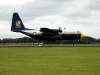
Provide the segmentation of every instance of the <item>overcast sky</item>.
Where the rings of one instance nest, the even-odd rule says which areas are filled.
[[[63,29],[65,27],[67,31],[75,31],[79,30],[80,31],[88,36],[90,36],[96,38],[100,38],[100,0],[0,0],[0,39],[5,38],[18,38],[26,36],[26,35],[19,33],[15,33],[10,31],[11,27],[12,15],[14,12],[18,12],[21,18],[24,23],[25,27],[29,28],[38,29],[42,27],[53,28],[57,29],[59,25]]]

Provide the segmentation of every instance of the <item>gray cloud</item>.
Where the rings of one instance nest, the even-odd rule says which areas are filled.
[[[58,14],[62,11],[61,6],[62,8],[65,2],[70,2],[74,0],[35,0],[31,2],[26,2],[28,3],[20,6],[21,5],[13,5],[1,6],[0,9],[1,9],[0,12],[0,19],[9,20],[11,20],[11,17],[13,12],[17,12],[22,16],[24,20],[28,20],[33,19],[37,17],[48,15],[54,14]]]
[[[57,2],[69,2],[74,0],[37,0],[40,1],[49,1],[52,2],[50,1]]]
[[[89,3],[88,7],[89,9],[96,10],[100,10],[100,0],[93,0]]]
[[[20,6],[17,5],[17,8],[16,5],[8,5],[6,6],[0,6],[0,20],[8,20],[9,21],[10,20],[11,22],[13,12],[18,11],[20,7]]]
[[[55,14],[59,14],[60,13],[62,9],[61,8],[64,4],[64,2],[74,1],[72,0],[34,0],[36,1],[29,2],[21,7],[20,10],[17,11],[23,16],[21,17],[25,17],[23,18],[28,20],[29,19],[33,19],[37,17],[48,15]]]
[[[24,10],[20,12],[21,11],[19,11],[21,14],[23,16],[27,14],[27,15],[31,17],[28,18],[27,16],[27,19],[31,18],[30,19],[37,17],[43,16],[47,15],[56,14],[60,13],[61,9],[60,7],[64,4],[61,2],[57,2],[46,0],[48,1],[34,1],[30,3],[26,4],[23,6],[22,6],[20,10]],[[24,11],[24,12],[23,13],[23,11]]]
[[[10,16],[9,13],[10,15],[10,13],[6,6],[2,7],[0,7],[0,20],[8,20]],[[9,5],[8,8],[10,7]]]
[[[35,0],[31,2],[27,2],[26,4],[20,5],[16,4],[14,5],[0,6],[0,22],[2,25],[0,25],[2,30],[4,30],[5,32],[5,28],[8,24],[8,26],[5,33],[4,35],[0,35],[6,37],[6,34],[10,29],[11,23],[12,13],[14,12],[18,12],[20,16],[24,22],[24,23],[26,27],[35,28],[39,28],[44,26],[49,28],[52,27],[54,28],[59,26],[63,27],[67,27],[69,31],[70,28],[76,29],[75,30],[79,29],[86,33],[87,34],[95,36],[93,34],[89,34],[93,32],[91,31],[95,31],[93,33],[99,34],[100,26],[99,28],[100,21],[99,23],[100,18],[99,13],[100,11],[98,11],[100,8],[100,1],[98,0],[86,0],[88,1],[82,0]],[[8,23],[5,23],[5,21],[8,21]],[[5,25],[5,27],[1,27],[4,25]],[[14,34],[12,37],[14,37],[15,33]],[[7,36],[8,38],[9,36],[9,35]],[[20,36],[19,34],[18,38]],[[3,19],[3,22],[1,22],[2,21]],[[22,33],[21,35],[23,36]],[[96,35],[95,37],[97,37]],[[99,35],[98,36],[99,38]]]
[[[82,18],[86,17],[90,17],[92,15],[91,12],[85,10],[81,11],[77,10],[79,11],[71,12],[63,15],[70,18],[79,18],[82,17],[80,18],[84,17]]]

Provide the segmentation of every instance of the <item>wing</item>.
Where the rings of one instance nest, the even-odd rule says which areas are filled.
[[[52,32],[52,30],[48,28],[40,28],[40,32]]]
[[[51,35],[49,36],[54,35],[56,34],[51,30],[52,29],[47,28],[40,28],[40,33],[41,31],[43,35]]]

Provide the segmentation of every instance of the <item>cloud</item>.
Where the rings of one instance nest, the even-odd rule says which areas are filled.
[[[50,1],[55,2],[69,2],[74,0],[37,0],[40,1],[45,1],[48,2],[46,1],[52,2]]]
[[[91,17],[92,14],[90,10],[87,9],[87,8],[89,1],[90,0],[85,1],[81,0],[74,0],[74,1],[67,3],[64,4],[62,12],[63,16],[70,18],[84,18]]]
[[[89,3],[88,7],[89,9],[94,10],[100,10],[100,0],[93,0]]]
[[[56,9],[59,8],[59,4],[58,3],[56,4],[52,2],[37,2],[39,1],[32,3],[31,2],[29,6],[26,5],[21,8],[25,11],[25,15],[26,13],[30,14],[33,14],[31,16],[35,17],[40,16],[49,15],[53,13],[56,13],[60,10]],[[29,12],[30,12],[31,13],[29,13]]]
[[[13,5],[17,5],[15,6],[20,5],[22,5],[28,2],[32,1],[34,0],[23,0],[25,1],[21,0],[20,1],[16,0],[0,0],[0,6],[4,6]]]
[[[23,22],[28,29],[28,27],[31,28],[38,29],[42,27],[54,28],[58,28],[58,26],[65,27],[66,27],[67,30],[77,31],[78,29],[83,32],[87,35],[89,35],[97,38],[99,37],[100,25],[99,27],[100,23],[100,10],[99,12],[100,5],[100,1],[98,0],[28,0],[30,1],[26,0],[25,1],[23,4],[20,0],[20,4],[18,1],[14,2],[13,1],[5,4],[4,3],[0,3],[0,28],[4,33],[5,34],[0,33],[3,39],[3,35],[5,39],[7,37],[11,37],[11,36],[6,33],[11,33],[12,37],[21,37],[24,35],[20,34],[17,34],[10,31],[11,22],[12,20],[12,16],[13,12],[18,12]],[[95,33],[95,37],[94,35],[93,33]],[[3,0],[5,1],[7,0]]]
[[[70,10],[69,12],[65,13],[64,14],[63,16],[71,18],[81,18],[90,17],[91,16],[91,12],[87,10],[79,10],[75,11],[72,12]]]
[[[64,4],[64,3],[74,1],[72,0],[32,0],[34,1],[30,0],[32,1],[29,0],[29,2],[25,1],[22,5],[22,1],[21,3],[20,1],[18,5],[18,1],[16,1],[16,5],[13,1],[9,0],[11,1],[11,4],[8,3],[7,5],[1,5],[0,8],[1,9],[0,12],[0,17],[1,15],[0,19],[9,20],[11,20],[10,15],[11,17],[13,12],[18,12],[24,19],[25,20],[29,20],[33,19],[37,17],[48,15],[55,14],[60,14],[61,10],[62,12],[62,8]]]
[[[33,19],[37,17],[45,16],[45,15],[51,15],[51,14],[59,14],[61,10],[61,7],[63,6],[63,2],[66,2],[70,0],[63,0],[61,1],[61,0],[59,0],[57,1],[57,0],[36,0],[37,1],[30,2],[22,6],[20,10],[23,10],[23,11],[19,11],[21,13],[22,16],[26,15],[27,16],[27,19]],[[23,12],[23,11],[25,11]],[[27,15],[29,15],[27,16]],[[72,0],[71,0],[72,1]],[[26,15],[27,14],[27,15]],[[29,17],[28,17],[29,16]]]

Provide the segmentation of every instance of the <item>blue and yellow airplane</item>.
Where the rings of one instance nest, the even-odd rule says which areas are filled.
[[[78,31],[79,32],[63,32],[61,28],[57,29],[42,28],[40,28],[40,32],[39,33],[33,32],[34,33],[26,32],[26,30],[33,30],[35,29],[30,29],[25,27],[21,19],[18,14],[19,13],[13,13],[12,22],[11,31],[15,32],[19,32],[31,37],[39,40],[46,40],[50,41],[61,40],[76,40],[80,41],[82,38],[85,38],[85,34],[82,33]]]

